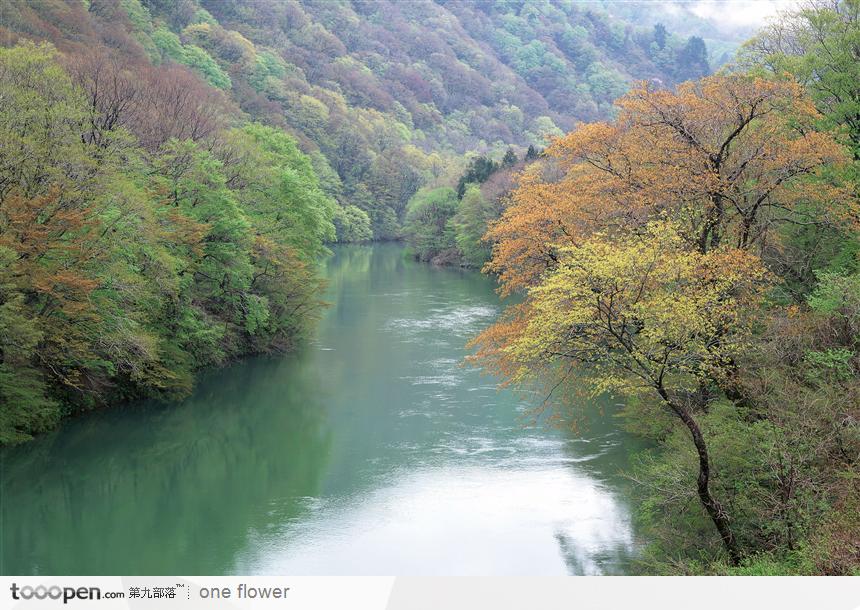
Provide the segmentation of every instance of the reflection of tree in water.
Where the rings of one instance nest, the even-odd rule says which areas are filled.
[[[559,548],[571,574],[629,574],[641,543],[637,538],[635,524],[634,505],[630,500],[634,492],[633,483],[624,475],[629,469],[632,455],[645,448],[646,443],[624,432],[616,415],[620,409],[608,397],[591,401],[586,408],[576,410],[575,420],[558,423],[566,439],[562,450],[571,459],[570,468],[595,480],[604,493],[611,495],[620,519],[629,531],[630,536],[618,536],[617,541],[605,540],[588,548],[563,531],[557,531],[555,535]]]
[[[625,544],[609,545],[601,545],[599,552],[592,552],[574,539],[561,531],[556,531],[555,538],[570,575],[598,575],[602,574],[615,575],[621,575],[629,573],[629,567],[635,558],[634,547]]]
[[[337,247],[335,253],[324,260],[324,269],[322,274],[326,279],[331,292],[336,293],[342,289],[344,282],[354,278],[357,273],[361,277],[366,276],[369,268],[373,250],[364,246],[341,245]],[[341,301],[334,300],[335,305]]]
[[[167,406],[148,403],[117,408],[74,421],[57,432],[2,454],[2,573],[222,573],[231,571],[232,563],[254,532],[260,533],[302,512],[301,498],[316,495],[328,461],[330,438],[319,390],[322,386],[312,364],[299,357],[282,360],[255,360],[205,376],[194,395],[182,404]]]
[[[575,407],[575,419],[560,423],[559,427],[568,441],[565,445],[565,452],[573,458],[586,457],[591,458],[579,464],[577,469],[587,472],[602,481],[613,490],[629,486],[630,482],[624,475],[630,465],[632,456],[650,445],[647,442],[623,430],[623,421],[617,417],[622,407],[609,397],[600,397],[596,399],[589,399],[585,407]]]
[[[431,466],[499,469],[507,464],[523,477],[535,466],[552,486],[547,507],[523,524],[516,505],[500,508],[514,534],[532,527],[540,535],[523,544],[539,544],[555,571],[563,554],[572,572],[619,571],[629,544],[628,511],[619,488],[629,438],[619,432],[616,420],[591,406],[583,409],[593,420],[567,432],[560,449],[557,434],[524,434],[516,415],[517,397],[497,391],[490,380],[457,365],[463,354],[458,315],[475,309],[490,310],[496,303],[491,278],[416,263],[404,258],[398,245],[340,247],[325,261],[330,307],[307,351],[277,360],[253,360],[205,376],[191,400],[172,405],[143,404],[114,408],[69,422],[62,430],[2,453],[6,466],[0,474],[1,573],[229,573],[254,565],[252,560],[294,548],[307,549],[319,539],[335,539],[334,546],[355,543],[354,532],[380,543],[373,532],[379,519],[411,517],[410,497],[374,506],[375,490],[390,489],[402,474]],[[441,536],[430,547],[456,546],[461,541]],[[487,499],[511,489],[488,482]],[[356,529],[350,511],[364,506]],[[427,531],[414,532],[419,544]],[[437,485],[421,490],[438,494]],[[576,505],[577,498],[596,502]],[[562,487],[569,473],[571,488]]]

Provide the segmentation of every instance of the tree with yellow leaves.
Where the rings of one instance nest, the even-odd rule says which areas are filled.
[[[698,458],[697,496],[720,535],[732,564],[742,556],[725,509],[710,491],[711,467],[706,440],[695,418],[716,390],[730,386],[736,361],[752,337],[753,317],[770,277],[760,253],[774,247],[780,222],[803,222],[804,208],[828,209],[840,196],[839,188],[824,181],[811,182],[827,165],[842,161],[844,153],[830,135],[812,129],[819,114],[794,82],[755,79],[735,75],[713,77],[683,84],[675,91],[638,88],[619,100],[617,121],[584,126],[552,143],[543,161],[527,169],[507,211],[485,236],[496,245],[486,269],[499,274],[502,294],[525,293],[524,301],[509,308],[501,320],[477,338],[475,360],[516,385],[539,379],[556,386],[575,374],[595,395],[606,392],[654,399],[684,424],[691,436]]]
[[[706,395],[702,391],[749,340],[752,321],[746,310],[760,295],[768,275],[758,258],[742,250],[722,248],[703,254],[687,247],[675,223],[659,220],[645,226],[641,232],[610,239],[598,232],[579,245],[560,249],[557,266],[529,291],[526,302],[515,309],[511,319],[483,335],[478,355],[492,368],[507,375],[516,384],[535,378],[563,380],[572,373],[571,364],[577,365],[577,379],[586,384],[594,395],[613,391],[627,396],[654,395],[689,428],[699,459],[698,496],[719,532],[732,559],[737,561],[739,552],[724,509],[709,489],[710,465],[705,439],[692,414]]]

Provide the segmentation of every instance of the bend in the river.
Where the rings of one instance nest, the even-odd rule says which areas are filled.
[[[204,375],[192,397],[178,404],[143,403],[118,407],[80,417],[36,441],[2,451],[0,572],[7,574],[197,574],[216,573],[365,574],[587,574],[625,572],[637,547],[626,486],[621,477],[630,441],[597,405],[588,406],[594,416],[578,434],[528,423],[529,403],[462,363],[467,340],[492,321],[501,308],[490,279],[475,272],[436,268],[406,260],[397,244],[358,247],[338,247],[325,265],[330,301],[314,341],[301,352],[283,357],[253,359]]]

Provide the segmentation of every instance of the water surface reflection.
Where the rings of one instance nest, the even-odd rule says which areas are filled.
[[[312,343],[300,353],[277,359],[254,359],[205,375],[193,397],[177,405],[137,404],[90,414],[31,444],[3,451],[0,478],[0,572],[7,574],[53,573],[187,574],[216,573],[373,574],[590,574],[623,572],[636,548],[624,483],[616,474],[625,464],[627,440],[606,417],[595,416],[580,438],[544,427],[529,427],[521,416],[530,406],[473,369],[461,366],[466,340],[495,318],[500,308],[490,280],[475,273],[429,267],[404,260],[398,245],[339,248],[326,264],[331,304]]]

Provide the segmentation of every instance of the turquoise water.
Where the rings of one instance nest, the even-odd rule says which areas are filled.
[[[330,305],[312,342],[298,353],[276,358],[255,358],[204,375],[192,397],[177,404],[138,403],[88,414],[35,441],[0,452],[0,571],[4,574],[591,574],[624,572],[637,547],[625,483],[619,476],[631,442],[596,405],[586,405],[589,423],[577,434],[530,422],[528,400],[497,388],[494,380],[462,364],[467,340],[491,322],[501,309],[490,279],[474,272],[436,268],[405,260],[398,245],[337,248],[325,264]]]

